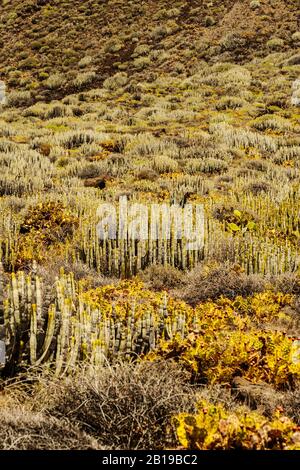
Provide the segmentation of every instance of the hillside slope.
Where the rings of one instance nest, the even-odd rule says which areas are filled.
[[[165,0],[133,1],[98,1],[22,0],[2,1],[0,13],[1,78],[7,81],[10,88],[30,89],[33,96],[41,100],[61,97],[69,93],[99,86],[105,78],[121,70],[140,77],[149,77],[158,72],[189,74],[197,62],[202,59],[211,62],[248,62],[255,56],[264,56],[273,51],[293,53],[299,46],[299,38],[296,33],[299,29],[299,0],[222,0],[207,1],[199,0],[170,2]],[[75,81],[80,70],[80,78]]]

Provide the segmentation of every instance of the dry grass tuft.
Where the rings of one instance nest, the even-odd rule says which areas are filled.
[[[184,276],[183,272],[171,266],[156,265],[152,265],[147,268],[140,276],[143,281],[144,281],[148,288],[159,291],[172,289],[180,287],[183,281]]]
[[[161,449],[176,445],[174,431],[171,425],[171,417],[177,413],[194,409],[196,398],[195,392],[188,382],[188,377],[174,364],[169,361],[164,363],[139,363],[135,364],[121,363],[113,367],[108,366],[95,371],[77,370],[73,376],[58,379],[46,374],[39,377],[33,375],[34,386],[28,385],[28,374],[24,387],[28,395],[26,399],[32,406],[32,421],[36,420],[42,411],[46,423],[45,416],[49,417],[49,423],[61,423],[61,429],[66,421],[70,429],[79,430],[96,439],[99,445],[112,449]],[[75,446],[76,431],[70,437],[70,441],[60,445]],[[87,446],[90,441],[83,440],[80,445]]]
[[[244,296],[248,296],[254,293],[263,291],[266,282],[262,276],[256,275],[248,275],[243,272],[239,266],[228,263],[215,265],[210,268],[201,264],[196,267],[186,276],[183,287],[178,292],[180,297],[188,303],[194,306],[201,302],[205,301],[209,299],[214,300],[222,296],[232,299],[239,295]]]
[[[14,406],[5,406],[5,404],[1,406],[0,415],[1,424],[0,435],[0,450],[91,450],[102,449],[95,439],[84,432],[74,425],[70,426],[68,420],[50,417],[40,412],[34,412],[29,410],[24,406],[14,404]]]

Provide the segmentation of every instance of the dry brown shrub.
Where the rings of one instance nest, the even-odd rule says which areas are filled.
[[[61,420],[66,418],[76,426],[93,436],[104,446],[113,449],[164,449],[176,444],[176,439],[171,423],[171,417],[177,413],[194,409],[196,399],[194,391],[188,383],[186,375],[173,363],[167,361],[163,363],[155,363],[143,362],[135,364],[120,363],[113,367],[108,366],[89,374],[85,370],[79,371],[73,377],[57,380],[47,380],[43,389],[35,398],[38,408],[46,409],[49,415]]]
[[[183,281],[183,272],[171,266],[155,265],[151,265],[140,275],[141,279],[145,282],[148,288],[159,291],[164,290],[168,290],[180,287]]]
[[[88,435],[72,423],[72,427],[67,420],[50,417],[39,412],[33,412],[22,405],[1,406],[0,413],[0,419],[1,423],[0,432],[0,450],[73,450],[102,449],[95,439]]]
[[[300,295],[300,277],[298,273],[296,272],[287,272],[277,276],[273,276],[270,280],[274,290],[281,292],[298,296]]]
[[[257,275],[248,275],[242,271],[240,267],[236,265],[228,263],[224,263],[209,268],[200,264],[197,266],[187,275],[183,286],[178,293],[181,298],[193,306],[201,302],[208,300],[214,300],[222,296],[232,299],[238,295],[244,296],[248,296],[254,293],[263,291],[267,281],[261,276]]]
[[[298,425],[300,425],[300,387],[298,384],[298,387],[293,391],[286,392],[282,401],[282,407],[284,411],[284,413],[292,419]]]

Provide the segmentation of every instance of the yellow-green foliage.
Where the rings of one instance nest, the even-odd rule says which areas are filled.
[[[49,250],[52,250],[52,255],[57,254],[59,249],[59,245],[66,242],[72,235],[75,229],[78,225],[78,219],[62,204],[58,202],[53,202],[49,202],[41,203],[28,209],[23,222],[20,226],[19,231],[19,236],[16,255],[15,268],[19,268],[27,265],[34,260],[41,262],[49,255]]]
[[[221,404],[213,405],[204,400],[198,403],[198,410],[197,414],[189,414],[183,413],[174,418],[178,440],[180,444],[184,449],[210,450],[300,450],[300,440],[299,427],[288,418],[276,412],[275,416],[269,419],[259,413],[241,408],[234,412],[228,412]]]
[[[30,207],[26,214],[24,222],[20,225],[20,233],[25,234],[33,231],[36,233],[41,233],[46,240],[44,241],[48,244],[61,237],[69,235],[72,233],[78,221],[63,204],[54,202],[49,202],[47,203],[41,203],[34,207]]]
[[[254,296],[246,300],[238,297],[233,301],[222,299],[217,302],[207,302],[196,307],[193,316],[193,323],[189,330],[189,334],[184,338],[176,336],[170,340],[162,340],[158,349],[149,354],[149,358],[153,359],[159,357],[174,358],[188,370],[197,382],[208,383],[230,383],[235,376],[240,375],[254,382],[264,381],[272,384],[279,389],[294,385],[300,379],[300,365],[294,362],[292,356],[293,352],[292,341],[281,331],[271,331],[267,324],[289,318],[284,312],[284,307],[291,305],[292,296],[267,292]]]
[[[134,305],[134,319],[136,320],[142,317],[145,312],[153,314],[156,321],[158,320],[160,307],[165,303],[165,308],[167,309],[169,317],[175,319],[177,315],[184,315],[185,318],[191,318],[193,314],[192,309],[184,302],[175,300],[166,296],[165,292],[156,292],[146,289],[143,283],[137,280],[131,281],[122,281],[115,285],[108,285],[82,293],[80,297],[84,303],[92,308],[96,308],[100,309],[102,315],[109,317],[113,312],[119,320],[124,320]]]

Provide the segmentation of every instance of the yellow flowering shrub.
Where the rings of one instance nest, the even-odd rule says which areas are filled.
[[[212,450],[300,450],[300,436],[299,427],[288,418],[277,412],[272,419],[268,419],[259,413],[254,411],[250,412],[243,408],[238,409],[236,412],[228,412],[221,404],[215,405],[209,403],[203,399],[198,405],[198,410],[197,414],[192,414],[182,413],[174,418],[174,422],[179,443],[185,449]]]

